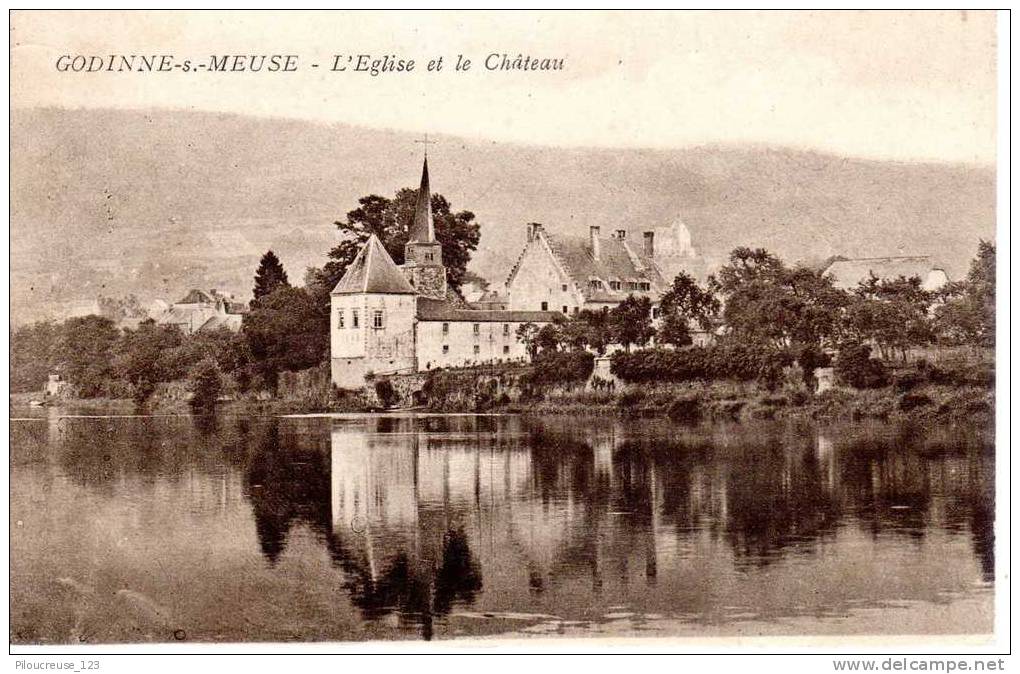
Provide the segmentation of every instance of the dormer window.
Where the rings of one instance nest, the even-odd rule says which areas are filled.
[[[611,290],[616,291],[620,291],[622,287],[622,283],[618,280],[612,280],[614,281],[610,281],[610,286]]]
[[[589,279],[589,288],[593,290],[604,290],[604,285],[602,281],[598,279]]]

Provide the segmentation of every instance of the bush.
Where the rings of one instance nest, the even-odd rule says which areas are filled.
[[[532,370],[525,376],[525,384],[561,384],[582,382],[588,379],[594,369],[594,355],[586,351],[558,351],[546,350],[541,352],[533,362]]]
[[[731,343],[675,350],[659,348],[646,349],[629,352],[618,352],[612,356],[611,372],[625,381],[635,383],[663,381],[680,382],[699,380],[720,380],[729,379],[741,381],[757,380],[772,388],[781,380],[783,369],[793,362],[792,356],[786,351],[765,346]]]
[[[207,412],[213,409],[222,388],[222,378],[219,368],[214,360],[206,358],[200,361],[192,368],[189,374],[189,388],[193,395],[190,402],[192,408],[198,411]]]
[[[389,379],[376,380],[374,386],[376,394],[383,407],[390,408],[398,401],[398,395]]]
[[[815,344],[804,344],[796,349],[796,361],[802,369],[805,382],[812,377],[815,369],[829,367],[832,363],[832,358]]]
[[[879,388],[887,385],[888,379],[884,365],[878,360],[871,358],[871,350],[869,346],[859,343],[851,343],[841,346],[834,365],[835,376],[842,382],[858,389]]]

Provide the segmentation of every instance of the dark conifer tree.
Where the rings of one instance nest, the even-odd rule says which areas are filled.
[[[252,307],[263,297],[271,293],[279,287],[290,287],[289,280],[281,262],[272,250],[268,250],[262,257],[255,276],[255,284],[253,290],[253,297]]]

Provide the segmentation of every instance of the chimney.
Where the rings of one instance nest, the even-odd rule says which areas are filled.
[[[594,260],[600,260],[600,226],[590,226],[590,243]]]
[[[534,239],[534,223],[528,223],[526,226],[526,234],[527,242],[531,243]]]
[[[646,256],[650,258],[654,257],[654,231],[647,231],[643,233],[644,239],[644,252]]]
[[[622,241],[626,239],[627,230],[623,229],[618,229],[615,233],[618,240]]]

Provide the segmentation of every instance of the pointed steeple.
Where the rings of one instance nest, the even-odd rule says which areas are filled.
[[[415,290],[411,286],[376,235],[372,234],[352,262],[341,279],[333,290],[331,294],[415,294]]]
[[[435,242],[435,235],[433,217],[431,207],[431,195],[429,181],[427,155],[424,160],[422,175],[415,206],[414,214],[409,233],[409,242],[420,243],[430,243]]]

